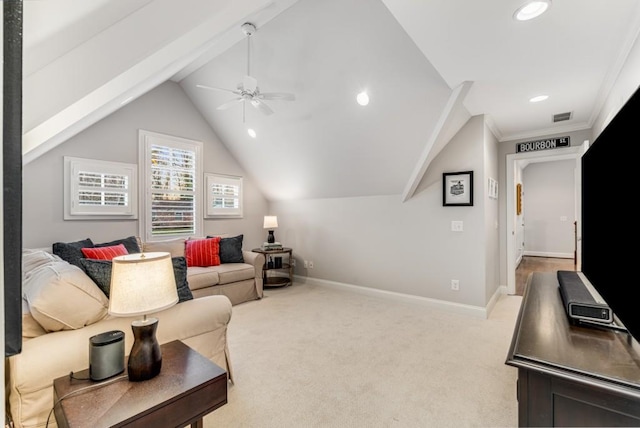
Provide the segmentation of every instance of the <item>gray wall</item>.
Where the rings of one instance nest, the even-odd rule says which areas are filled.
[[[479,199],[481,196],[485,202],[484,214],[485,240],[485,280],[486,290],[485,297],[488,301],[500,285],[500,274],[499,251],[500,247],[499,234],[499,206],[500,192],[497,199],[492,199],[488,197],[488,181],[491,177],[499,182],[499,166],[498,149],[499,143],[489,128],[484,126],[484,180],[480,185],[484,190],[478,194]]]
[[[72,241],[89,237],[96,242],[103,242],[139,233],[137,220],[111,220],[101,221],[79,220],[63,221],[63,157],[68,156],[131,163],[138,163],[138,130],[141,129],[204,142],[204,172],[244,176],[244,219],[204,219],[204,234],[245,234],[244,248],[249,249],[260,245],[265,238],[261,220],[268,210],[267,202],[253,180],[234,159],[190,101],[178,84],[171,82],[166,82],[42,156],[27,164],[23,170],[24,183],[23,196],[23,246],[28,248],[49,246],[55,241]]]
[[[572,160],[562,160],[536,163],[532,163],[524,168],[523,181],[524,196],[523,201],[525,255],[573,258],[575,245],[574,232],[575,210],[575,181],[574,177],[576,162]]]
[[[485,215],[486,193],[484,165],[486,157],[494,157],[494,141],[488,149],[485,145],[484,116],[477,116],[470,119],[432,163],[412,199],[402,204],[401,195],[391,195],[351,198],[319,199],[271,202],[271,212],[278,215],[277,239],[285,245],[293,247],[297,274],[325,280],[483,307],[487,304],[489,294],[498,287],[497,281],[488,285],[486,279],[496,277],[497,259],[488,260],[487,253],[495,251],[497,236],[488,251]],[[442,172],[474,170],[474,207],[442,207]],[[464,232],[451,232],[451,220],[463,220]],[[451,278],[460,280],[460,291],[452,291],[450,284]],[[314,261],[314,269],[303,269],[303,260]],[[495,264],[491,274],[487,274],[488,267]]]

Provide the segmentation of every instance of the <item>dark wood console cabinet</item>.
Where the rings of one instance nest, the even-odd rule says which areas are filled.
[[[533,273],[528,279],[506,364],[518,368],[517,394],[519,426],[579,426],[583,427],[626,426],[640,426],[640,352],[638,343],[625,332],[575,325],[570,323],[563,306],[558,287],[557,277],[555,273]]]

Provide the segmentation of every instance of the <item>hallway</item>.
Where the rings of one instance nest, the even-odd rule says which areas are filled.
[[[523,294],[527,279],[530,273],[535,272],[554,272],[558,270],[575,270],[574,259],[541,257],[533,256],[524,256],[521,261],[516,270],[516,295],[522,296]]]

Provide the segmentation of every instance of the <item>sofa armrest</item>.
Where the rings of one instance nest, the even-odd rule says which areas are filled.
[[[8,370],[5,374],[11,414],[17,426],[26,426],[37,427],[44,426],[52,404],[53,390],[53,379],[89,368],[89,338],[97,334],[113,330],[122,330],[125,334],[125,354],[128,355],[134,340],[130,323],[141,317],[109,317],[98,322],[80,329],[55,332],[24,341],[21,353],[7,358],[6,365]],[[161,344],[176,340],[181,340],[231,373],[226,336],[228,324],[231,318],[232,304],[226,296],[217,295],[204,297],[183,302],[153,315],[159,319],[157,338]]]
[[[250,264],[254,266],[255,274],[256,290],[259,298],[263,298],[263,269],[265,262],[265,255],[251,251],[243,250],[243,258],[245,263]]]

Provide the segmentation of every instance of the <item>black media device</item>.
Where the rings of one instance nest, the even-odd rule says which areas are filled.
[[[635,340],[640,342],[640,310],[637,287],[639,272],[636,268],[638,257],[633,246],[637,233],[636,226],[637,214],[634,207],[638,191],[638,172],[637,157],[631,154],[637,149],[640,140],[638,136],[640,121],[640,89],[636,90],[590,146],[581,159],[582,188],[581,193],[581,271],[612,310],[616,322],[620,322]]]
[[[560,293],[568,316],[572,323],[587,322],[607,325],[613,323],[613,315],[611,310],[604,300],[581,272],[559,270],[557,273]]]
[[[92,336],[89,341],[90,342],[89,357],[90,360],[89,369],[90,380],[98,381],[106,379],[124,372],[124,332],[118,330],[114,330]]]

